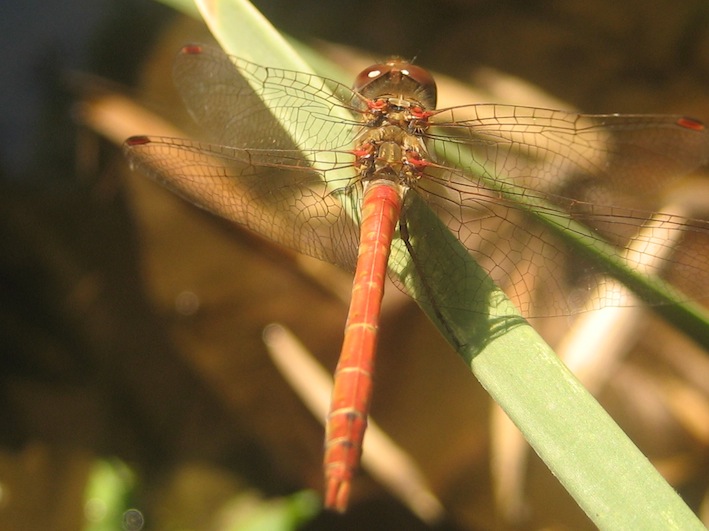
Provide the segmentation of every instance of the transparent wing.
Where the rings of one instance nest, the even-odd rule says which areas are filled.
[[[173,73],[175,83],[191,115],[209,136],[209,140],[234,147],[258,149],[296,149],[303,146],[313,146],[316,140],[320,149],[328,150],[350,148],[357,128],[361,127],[357,116],[363,100],[350,89],[332,80],[300,72],[264,67],[225,54],[221,49],[198,45],[184,46],[176,58]],[[292,123],[290,136],[279,123]],[[343,120],[342,115],[351,116],[351,120]]]
[[[342,203],[344,194],[354,195],[351,199],[357,205],[361,199],[358,186],[349,186],[348,172],[354,175],[353,154],[329,152],[326,161],[318,161],[316,152],[306,161],[301,151],[271,151],[247,150],[173,138],[140,136],[128,139],[124,145],[124,150],[133,167],[139,170],[194,204],[240,224],[274,241],[301,252],[339,265],[348,270],[355,270],[359,227],[343,212]],[[328,192],[322,174],[338,169],[342,185],[334,192]],[[338,155],[340,160],[334,159],[333,155]]]
[[[491,104],[464,106],[437,111],[432,118],[433,127],[427,136],[431,151],[448,160],[454,160],[458,166],[471,174],[514,183],[539,191],[598,204],[626,206],[643,204],[646,209],[656,207],[661,195],[675,180],[709,161],[709,133],[701,123],[685,117],[668,115],[589,115],[539,108]]]

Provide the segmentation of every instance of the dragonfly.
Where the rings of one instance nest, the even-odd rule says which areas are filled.
[[[398,57],[369,67],[356,77],[353,88],[314,74],[260,66],[205,45],[184,45],[175,60],[174,81],[192,117],[204,130],[207,141],[139,135],[125,141],[124,150],[133,167],[200,207],[238,223],[278,243],[355,272],[351,302],[327,420],[324,456],[325,507],[345,512],[359,463],[372,393],[372,377],[386,272],[401,288],[403,284],[395,272],[403,253],[415,282],[414,296],[435,306],[454,303],[458,278],[449,279],[451,295],[442,303],[428,286],[427,275],[438,258],[419,242],[441,237],[441,230],[449,230],[497,282],[510,293],[526,315],[568,315],[578,311],[572,297],[557,294],[566,288],[566,264],[577,266],[571,283],[589,294],[605,272],[602,265],[586,263],[555,234],[533,217],[538,210],[591,227],[585,238],[620,257],[628,240],[657,215],[666,234],[687,245],[672,244],[671,258],[662,246],[648,247],[645,253],[656,253],[670,279],[696,298],[708,295],[709,251],[709,222],[662,211],[659,198],[680,177],[709,162],[709,133],[700,121],[679,115],[594,115],[515,105],[477,104],[437,109],[437,85],[429,72]],[[415,226],[413,212],[422,204],[439,216],[443,229]],[[624,256],[628,267],[642,272],[641,259]],[[625,302],[597,298],[591,308]]]

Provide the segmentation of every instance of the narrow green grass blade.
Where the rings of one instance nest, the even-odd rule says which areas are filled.
[[[602,529],[704,529],[702,524],[644,456],[517,311],[513,305],[480,267],[474,265],[467,252],[448,231],[441,231],[440,235],[449,234],[448,240],[424,238],[414,243],[418,252],[427,254],[426,245],[446,254],[437,263],[437,270],[432,277],[434,291],[438,283],[458,276],[457,269],[464,260],[469,276],[459,288],[465,295],[456,294],[454,301],[469,300],[469,307],[452,310],[440,298],[437,310],[422,303],[423,308],[444,335],[455,334],[459,352],[483,386],[514,422],[537,453],[595,524]],[[429,210],[416,205],[408,211],[411,227],[430,227],[441,221]],[[441,290],[441,296],[451,291]]]
[[[251,3],[245,0],[196,0],[195,2],[210,30],[226,52],[263,65],[302,71],[313,73],[310,67],[288,43],[285,39],[263,16]]]
[[[424,205],[415,203],[408,213],[415,251],[440,258],[434,270],[422,263],[420,272],[409,260],[400,240],[393,246],[392,261],[401,264],[398,273],[403,284],[415,291],[420,285],[417,275],[426,275],[430,298],[425,295],[418,298],[437,300],[437,308],[422,302],[422,307],[470,366],[475,375],[520,429],[532,446],[595,523],[604,529],[704,529],[698,519],[583,387],[577,381],[472,259],[468,252]],[[211,3],[219,5],[218,18],[209,25],[230,52],[279,67],[298,69],[303,68],[284,47],[286,42],[273,37],[273,29],[262,19],[256,18],[246,2],[224,0]],[[450,279],[460,278],[461,267],[470,275],[456,288],[456,304],[446,304],[446,294],[451,294]],[[423,234],[432,232],[441,238],[418,237],[414,231],[421,229]],[[273,60],[255,58],[271,56]]]

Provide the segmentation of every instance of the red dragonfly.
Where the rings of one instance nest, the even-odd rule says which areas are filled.
[[[591,245],[613,243],[620,258],[623,245],[654,215],[660,193],[673,179],[709,161],[709,134],[702,123],[686,117],[649,115],[588,115],[521,106],[478,104],[436,110],[436,85],[428,72],[399,58],[369,67],[357,76],[353,89],[316,75],[259,66],[202,45],[188,45],[179,52],[174,69],[175,82],[191,114],[210,136],[210,143],[184,139],[138,136],[127,139],[124,149],[132,165],[195,204],[241,224],[281,244],[356,272],[344,341],[336,373],[325,443],[326,508],[346,510],[352,477],[358,467],[369,408],[379,315],[387,269],[393,271],[392,241],[407,253],[418,297],[436,306],[435,296],[428,290],[422,264],[437,262],[425,242],[440,230],[414,226],[412,213],[424,201],[497,282],[511,293],[528,316],[574,313],[570,297],[548,296],[550,288],[561,291],[565,262],[582,260],[560,238],[533,219],[535,208],[592,226]],[[672,280],[697,297],[708,295],[709,246],[696,244],[674,248],[671,261],[658,251],[658,259],[667,261]],[[709,236],[708,222],[662,213],[662,229],[688,242]],[[575,284],[590,293],[604,266],[578,262]],[[537,295],[532,274],[546,269],[541,297]],[[642,271],[641,261],[626,257],[629,267]],[[591,302],[598,307],[609,303],[599,299]],[[318,149],[304,148],[317,139]],[[451,292],[460,279],[451,278]],[[519,206],[530,200],[538,206]],[[294,124],[287,130],[279,123]]]

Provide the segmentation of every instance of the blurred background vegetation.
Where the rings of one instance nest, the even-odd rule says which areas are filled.
[[[321,489],[322,429],[272,365],[261,339],[263,327],[274,321],[286,324],[330,370],[336,363],[347,306],[340,296],[350,279],[324,266],[315,272],[296,257],[189,206],[138,176],[130,175],[118,147],[86,126],[79,104],[117,93],[139,100],[180,125],[188,124],[170,82],[170,64],[180,44],[209,39],[202,25],[150,0],[9,1],[3,4],[0,31],[4,57],[0,88],[0,364],[0,529],[40,529],[150,529],[230,529],[269,521],[266,528],[353,529],[429,528],[364,473],[356,482],[351,512],[343,518],[319,513],[306,489]],[[700,0],[642,2],[403,0],[339,2],[254,2],[279,29],[318,48],[346,68],[393,54],[410,57],[426,67],[493,92],[497,71],[512,75],[573,106],[590,112],[678,112],[709,121],[709,4]],[[382,328],[373,417],[414,457],[448,512],[441,529],[589,529],[593,526],[540,462],[530,456],[524,477],[525,510],[512,518],[493,504],[489,398],[412,302],[391,289]],[[663,324],[654,324],[599,393],[599,399],[694,509],[707,511],[709,375],[705,353]]]

